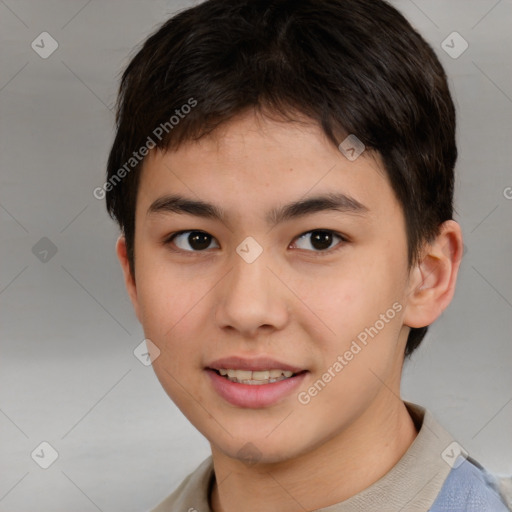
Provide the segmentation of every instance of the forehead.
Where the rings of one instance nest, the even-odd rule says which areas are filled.
[[[177,149],[164,151],[153,149],[145,159],[140,181],[137,210],[147,212],[158,198],[171,194],[204,200],[220,206],[227,211],[231,209],[239,213],[246,211],[256,215],[264,209],[263,215],[268,219],[268,212],[278,205],[329,193],[341,193],[365,206],[370,215],[387,214],[398,207],[380,156],[374,152],[364,151],[356,160],[351,161],[327,139],[321,128],[312,123],[299,123],[278,121],[253,114],[246,114],[234,118],[217,128],[214,132],[196,141],[185,142]]]

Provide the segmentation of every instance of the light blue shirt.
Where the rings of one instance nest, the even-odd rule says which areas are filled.
[[[508,512],[509,509],[502,500],[498,490],[496,478],[488,472],[476,461],[468,456],[460,465],[454,464],[438,495],[429,512]],[[459,461],[463,458],[459,455]]]

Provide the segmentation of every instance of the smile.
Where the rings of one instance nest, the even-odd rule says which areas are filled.
[[[224,369],[222,368],[218,370],[214,370],[220,375],[232,382],[251,385],[263,385],[278,382],[292,377],[294,373],[288,370],[275,369],[256,371],[232,369]]]

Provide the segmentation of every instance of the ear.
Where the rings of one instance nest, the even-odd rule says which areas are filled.
[[[425,247],[421,260],[410,272],[408,294],[405,300],[406,304],[404,316],[404,324],[410,327],[418,328],[432,324],[442,313],[452,300],[455,290],[456,281],[463,251],[463,242],[461,229],[458,223],[452,220],[448,220],[441,225],[439,234],[433,242]]]
[[[140,311],[137,294],[135,279],[131,272],[127,251],[125,235],[120,235],[116,244],[116,253],[122,268],[125,284],[127,290],[134,308],[136,315],[141,323]]]

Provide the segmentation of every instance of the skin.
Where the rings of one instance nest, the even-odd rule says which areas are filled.
[[[211,135],[166,153],[153,149],[144,162],[136,208],[135,279],[130,273],[123,236],[118,239],[117,249],[128,291],[147,338],[161,351],[153,363],[154,371],[168,395],[211,444],[216,480],[210,501],[213,511],[234,512],[244,502],[244,511],[316,509],[345,500],[376,482],[398,462],[418,434],[400,396],[400,380],[408,328],[429,325],[439,317],[452,299],[463,247],[461,229],[455,221],[445,221],[435,242],[426,246],[420,263],[408,270],[404,215],[385,174],[379,156],[366,151],[352,163],[328,141],[317,124],[281,122],[248,111],[218,128]],[[403,307],[307,405],[300,404],[296,391],[273,406],[256,409],[235,407],[216,394],[204,369],[208,362],[227,356],[269,356],[310,371],[299,391],[307,390],[350,346],[353,340],[397,302]],[[307,197],[332,191],[346,193],[369,208],[365,215],[331,210],[309,214],[269,227],[264,216],[271,209]],[[146,213],[152,202],[166,194],[178,194],[212,203],[226,210],[224,222],[181,213]],[[207,250],[196,250],[187,243],[187,235],[166,245],[163,240],[180,230],[200,230],[212,236]],[[335,236],[327,251],[316,249],[308,232],[322,228],[347,237],[346,243]],[[250,265],[236,253],[237,246],[250,235],[264,250]],[[238,451],[249,442],[257,449],[258,463],[246,464]]]

